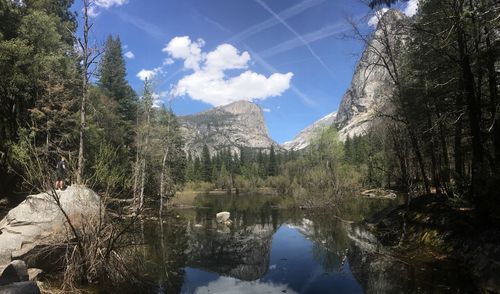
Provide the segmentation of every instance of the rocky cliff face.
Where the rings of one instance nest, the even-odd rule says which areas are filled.
[[[296,151],[307,147],[314,139],[316,137],[326,128],[330,126],[335,122],[337,114],[336,112],[332,112],[312,124],[304,129],[292,140],[284,143],[282,147],[287,150],[291,150]]]
[[[381,18],[372,39],[367,45],[357,66],[349,88],[344,95],[338,110],[335,123],[339,129],[339,135],[342,140],[345,140],[347,136],[363,135],[368,131],[373,124],[376,114],[387,108],[391,97],[394,92],[395,86],[390,74],[386,69],[385,63],[390,64],[388,56],[389,53],[385,45],[389,43],[394,51],[398,50],[397,46],[401,45],[402,29],[401,22],[406,18],[404,14],[397,10],[388,10]]]
[[[371,40],[367,45],[356,67],[350,86],[343,96],[338,111],[332,113],[317,121],[303,130],[291,141],[285,143],[281,146],[288,150],[299,150],[307,147],[314,138],[324,129],[333,124],[339,129],[339,137],[343,142],[348,137],[364,135],[375,122],[377,114],[387,111],[390,106],[390,99],[394,92],[395,86],[391,76],[383,63],[388,61],[386,48],[385,44],[390,43],[393,50],[398,52],[390,53],[395,56],[399,53],[404,39],[401,22],[407,17],[399,11],[390,9],[382,16]]]
[[[186,142],[186,150],[199,156],[205,143],[209,148],[210,152],[214,152],[225,148],[229,148],[234,152],[238,153],[240,147],[260,148],[267,149],[272,145],[277,145],[269,136],[262,110],[258,105],[247,101],[239,101],[196,114],[180,117],[181,129],[184,135]]]

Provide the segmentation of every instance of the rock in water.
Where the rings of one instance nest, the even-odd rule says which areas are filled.
[[[181,125],[181,131],[186,142],[185,149],[194,155],[200,156],[205,143],[212,154],[227,147],[233,152],[239,153],[239,148],[244,147],[269,149],[271,145],[278,146],[270,137],[265,122],[262,110],[259,106],[251,102],[245,101],[238,101],[227,105],[214,108],[197,114],[179,117],[179,121]]]
[[[41,244],[49,244],[57,240],[62,241],[66,241],[66,219],[52,196],[46,193],[42,193],[35,195],[30,195],[21,203],[9,212],[5,218],[0,223],[0,261],[10,261],[12,255],[19,256],[19,252],[27,253],[32,249]],[[78,226],[84,222],[95,220],[99,215],[100,198],[96,193],[85,187],[74,185],[63,191],[57,192],[61,206],[69,217],[74,225]]]
[[[220,212],[216,214],[216,219],[218,223],[227,223],[229,220],[230,216],[230,212],[229,212],[223,211],[225,212]]]

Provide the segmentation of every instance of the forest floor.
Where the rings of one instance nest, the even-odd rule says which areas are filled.
[[[478,288],[496,293],[500,293],[500,238],[500,228],[483,228],[475,221],[474,210],[463,203],[456,202],[444,197],[433,195],[426,195],[413,199],[409,209],[404,205],[392,210],[375,222],[370,224],[382,245],[392,247],[401,254],[408,256],[420,251],[424,248],[437,260],[452,259],[457,260],[467,269],[474,280]]]

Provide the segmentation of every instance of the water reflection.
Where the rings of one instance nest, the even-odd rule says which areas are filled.
[[[340,204],[334,211],[320,211],[280,210],[274,208],[280,199],[267,196],[250,195],[246,196],[211,196],[201,197],[196,201],[199,208],[173,211],[163,222],[144,223],[142,241],[146,244],[139,253],[144,261],[139,272],[148,283],[141,287],[141,292],[173,293],[413,293],[421,290],[439,293],[464,289],[463,285],[448,278],[458,271],[454,268],[448,268],[448,274],[434,275],[431,284],[429,280],[437,265],[421,265],[426,269],[416,271],[416,267],[395,258],[363,227],[354,223],[391,203],[378,200],[359,199]],[[231,211],[232,226],[220,226],[215,221],[215,214],[220,211]]]

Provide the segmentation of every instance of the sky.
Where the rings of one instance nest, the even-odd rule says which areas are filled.
[[[344,93],[348,88],[357,62],[363,50],[363,43],[354,39],[349,19],[355,20],[363,31],[373,30],[379,17],[385,10],[371,11],[362,0],[95,0],[91,10],[93,28],[91,39],[97,44],[103,44],[108,35],[120,36],[127,65],[127,79],[137,93],[141,94],[145,77],[152,80],[157,99],[157,105],[165,104],[171,106],[177,115],[192,114],[239,100],[249,100],[261,105],[271,137],[279,143],[290,140],[304,128],[315,121],[337,109]],[[418,6],[418,0],[411,0],[396,7],[413,16]],[[74,6],[75,11],[81,11],[81,1],[77,0]]]

